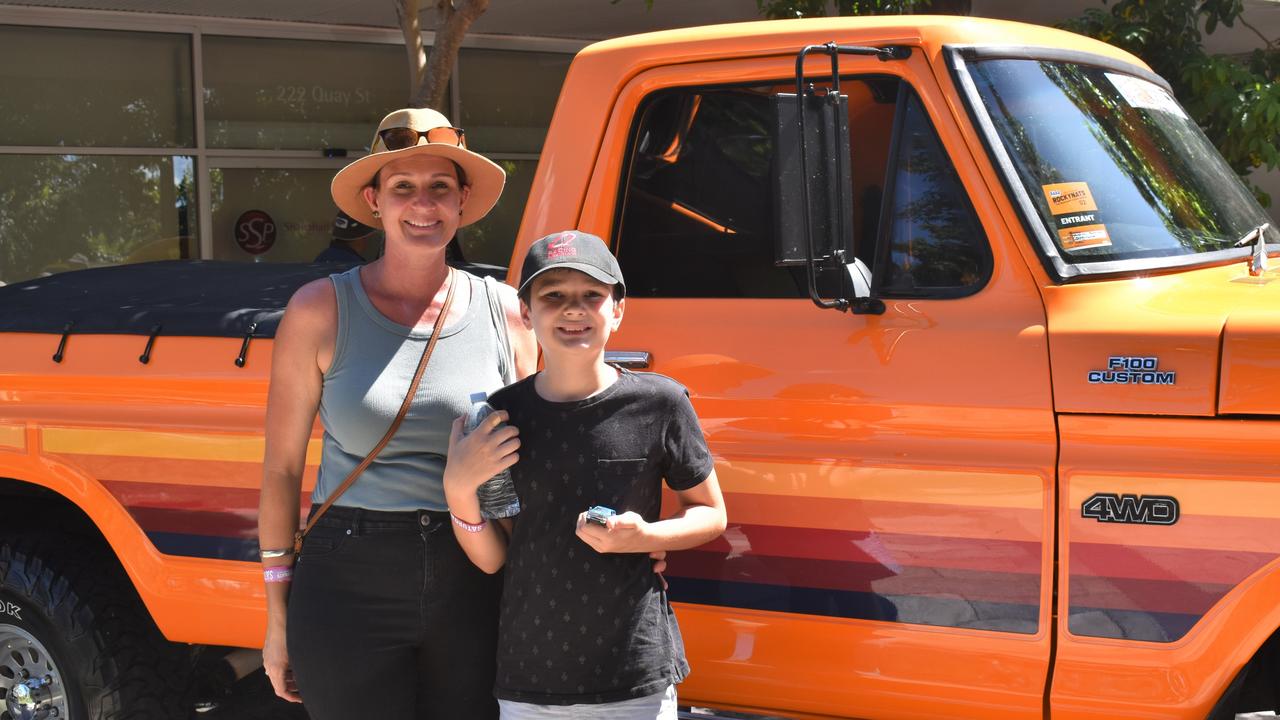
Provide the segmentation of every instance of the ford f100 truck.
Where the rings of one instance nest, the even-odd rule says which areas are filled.
[[[616,363],[668,374],[689,388],[717,463],[731,524],[721,540],[670,557],[669,578],[693,668],[681,702],[716,712],[803,718],[1219,718],[1280,704],[1280,273],[1267,265],[1280,234],[1168,90],[1140,60],[1102,43],[1055,30],[972,18],[884,17],[727,25],[611,39],[581,51],[563,86],[513,253],[518,261],[533,238],[574,226],[608,239],[628,279],[627,318],[609,348]],[[0,288],[0,719],[172,717],[182,655],[193,646],[258,647],[264,631],[264,594],[255,538],[264,408],[275,324],[292,289],[329,271],[325,267],[163,263],[69,273]],[[318,433],[304,486],[310,490],[319,453]]]

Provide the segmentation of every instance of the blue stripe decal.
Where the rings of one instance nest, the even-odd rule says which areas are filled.
[[[258,562],[258,541],[226,537],[190,534],[161,532],[146,532],[147,536],[159,552],[170,555],[225,560],[249,561]]]
[[[675,602],[902,623],[989,630],[1032,635],[1038,630],[1039,609],[1034,605],[986,602],[919,595],[895,596],[864,592],[697,579],[669,575],[669,597]]]
[[[1203,616],[1177,613],[1166,613],[1072,606],[1069,608],[1068,631],[1077,636],[1111,638],[1166,643],[1180,640]]]

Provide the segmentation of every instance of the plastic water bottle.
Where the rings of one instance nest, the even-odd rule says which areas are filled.
[[[520,504],[514,486],[509,469],[505,469],[479,486],[477,492],[482,518],[489,519],[513,517],[520,512]],[[474,430],[494,409],[487,403],[484,394],[478,394],[479,400],[475,394],[462,431],[464,436]]]

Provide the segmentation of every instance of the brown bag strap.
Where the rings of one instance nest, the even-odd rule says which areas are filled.
[[[455,278],[456,273],[451,268],[449,274],[450,282],[442,308],[432,328],[431,335],[422,354],[408,391],[396,416],[387,431],[378,443],[352,471],[314,514],[304,527],[295,533],[294,553],[300,552],[303,538],[334,503],[355,481],[389,442],[406,416],[442,330],[445,319],[449,314],[457,282]]]

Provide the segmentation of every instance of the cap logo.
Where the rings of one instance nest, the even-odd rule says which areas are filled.
[[[547,259],[552,260],[564,257],[570,257],[577,256],[577,249],[572,245],[575,237],[573,233],[565,232],[554,239],[549,241],[547,245]]]

